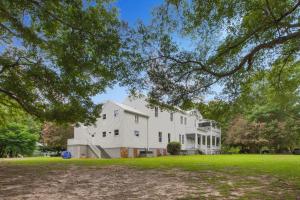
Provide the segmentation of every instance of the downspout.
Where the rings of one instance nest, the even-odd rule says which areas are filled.
[[[148,132],[149,130],[148,129],[148,125],[149,117],[147,117],[147,142],[146,140],[147,146],[147,151],[149,151],[149,139],[148,134],[149,136]]]

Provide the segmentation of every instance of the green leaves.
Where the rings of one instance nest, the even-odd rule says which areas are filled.
[[[2,41],[3,49],[0,55],[0,94],[17,103],[25,111],[42,119],[62,123],[68,122],[75,123],[79,122],[88,123],[94,122],[99,114],[100,105],[96,105],[92,102],[91,97],[103,92],[107,87],[111,87],[120,78],[120,74],[127,73],[127,64],[122,70],[118,68],[123,62],[121,49],[123,42],[120,35],[123,30],[117,15],[116,9],[112,6],[110,1],[98,1],[94,2],[77,0],[73,1],[41,1],[31,0],[29,1],[2,1],[0,12],[0,28],[1,36],[8,38]]]
[[[151,95],[162,101],[175,104],[180,104],[182,98],[194,100],[211,92],[212,85],[219,84],[224,85],[224,93],[230,98],[238,97],[242,85],[256,72],[265,71],[278,60],[289,59],[291,64],[299,62],[299,49],[300,27],[299,23],[300,1],[284,1],[280,0],[270,1],[252,0],[242,1],[238,0],[202,1],[183,1],[168,1],[156,10],[152,24],[141,34],[149,42],[140,43],[139,51],[141,59],[141,63],[132,63],[132,66],[147,62],[148,66],[143,66],[148,73],[140,78],[149,80],[148,89]],[[140,37],[136,37],[136,42],[140,41]]]
[[[19,155],[31,155],[36,147],[36,143],[38,139],[38,134],[29,130],[26,126],[19,124],[15,123],[11,123],[6,126],[0,128],[0,157],[8,156],[11,157],[15,157]]]

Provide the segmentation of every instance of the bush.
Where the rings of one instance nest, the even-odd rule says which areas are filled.
[[[167,149],[168,153],[170,153],[172,155],[178,155],[180,152],[181,148],[181,144],[178,142],[171,142],[167,145]]]
[[[0,157],[16,157],[20,155],[31,155],[36,147],[36,143],[38,139],[38,135],[37,134],[32,132],[29,128],[21,124],[13,123],[11,123],[4,127],[0,127]]]

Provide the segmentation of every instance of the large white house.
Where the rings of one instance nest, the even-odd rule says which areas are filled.
[[[200,151],[205,154],[214,154],[219,153],[221,145],[221,131],[217,126],[215,121],[203,119],[202,115],[197,110],[183,111],[178,109],[177,111],[162,110],[158,107],[150,107],[144,98],[132,98],[128,97],[123,104],[108,101],[103,105],[102,110],[101,117],[96,121],[95,125],[89,126],[80,126],[74,128],[74,138],[68,140],[68,149],[74,158],[87,157],[108,158],[131,157],[136,157],[144,155],[158,156],[167,154],[166,148],[168,143],[172,141],[177,141],[181,143],[183,152],[190,153],[196,153]]]

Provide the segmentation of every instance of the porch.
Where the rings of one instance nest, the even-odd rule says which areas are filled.
[[[200,150],[202,153],[207,154],[218,154],[220,151],[220,140],[218,137],[210,135],[207,135],[195,133],[187,133],[186,135],[185,133],[186,141],[186,142],[182,148],[188,152],[194,152],[192,153],[187,153],[189,154],[193,154],[197,151]]]

